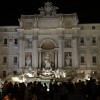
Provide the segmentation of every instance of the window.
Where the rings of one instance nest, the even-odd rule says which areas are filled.
[[[6,77],[6,71],[3,71],[3,77]]]
[[[96,44],[96,37],[92,37],[92,43],[93,45]]]
[[[83,57],[82,55],[80,61],[81,59],[81,63],[85,63],[84,55]]]
[[[92,56],[92,63],[95,64],[96,64],[96,56]]]
[[[80,40],[81,45],[84,45],[84,37],[81,37]]]
[[[7,57],[4,57],[3,59],[3,63],[7,63]]]
[[[92,26],[92,29],[95,29],[95,26]]]
[[[7,46],[7,39],[4,39],[4,46]]]
[[[17,57],[14,57],[14,64],[17,64]]]
[[[17,37],[14,41],[14,45],[18,45],[18,40]]]

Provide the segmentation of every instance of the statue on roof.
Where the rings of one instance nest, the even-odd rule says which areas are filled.
[[[48,16],[55,15],[57,11],[58,7],[53,6],[52,3],[53,2],[46,2],[44,5],[44,7],[39,8],[40,14],[43,15]]]

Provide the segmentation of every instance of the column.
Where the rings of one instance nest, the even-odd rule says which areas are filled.
[[[58,45],[59,46],[58,53],[58,68],[62,68],[63,66],[63,46],[62,42],[63,36],[61,35],[59,36]]]
[[[41,69],[41,50],[39,50],[39,69]]]
[[[41,50],[39,53],[39,67],[41,70]]]
[[[38,67],[38,49],[37,42],[38,36],[36,35],[33,36],[33,41],[32,46],[33,44],[33,50],[32,57],[33,65],[32,65],[34,69],[37,69]]]
[[[56,70],[58,66],[57,65],[57,51],[55,51],[55,68]]]
[[[25,37],[23,37],[23,39],[22,43],[23,41],[22,46],[23,44],[22,48],[23,52],[22,50],[22,59],[23,63],[22,61],[22,67],[25,68],[26,67],[25,64]]]
[[[23,41],[24,37],[22,36],[20,36],[19,39],[19,68],[22,68],[23,66],[23,61],[24,63],[23,58],[24,60],[23,55]]]
[[[78,46],[77,41],[77,36],[73,36],[72,39],[72,48],[73,46],[72,55],[72,67],[78,67],[78,53],[77,44]]]

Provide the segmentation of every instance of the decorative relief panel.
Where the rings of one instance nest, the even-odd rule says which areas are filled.
[[[71,39],[66,39],[64,42],[64,46],[65,48],[70,47],[71,47]]]
[[[65,19],[63,23],[63,27],[66,28],[70,29],[71,27],[72,29],[72,23],[70,19]]]
[[[25,41],[25,47],[28,48],[32,48],[32,39],[31,38],[27,38]]]

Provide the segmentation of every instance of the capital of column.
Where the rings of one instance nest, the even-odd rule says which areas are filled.
[[[38,38],[37,34],[36,36],[35,34],[32,38],[33,40],[37,40]]]

